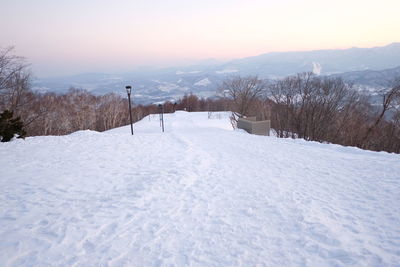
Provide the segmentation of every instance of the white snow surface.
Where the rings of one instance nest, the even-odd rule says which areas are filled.
[[[207,78],[205,78],[199,81],[194,84],[196,86],[206,86],[212,83],[211,82],[208,78]]]
[[[171,91],[179,88],[179,86],[173,83],[164,82],[158,86],[158,88],[160,91],[169,92]]]
[[[195,74],[200,73],[202,72],[197,70],[193,71],[188,71],[186,72],[178,70],[177,72],[176,70],[176,75],[189,74]]]
[[[222,69],[224,70],[216,71],[214,72],[218,74],[222,74],[231,73],[238,72],[238,70],[236,69]]]
[[[135,136],[130,136],[130,125],[106,132],[82,131],[66,136],[33,137],[0,144],[0,266],[268,266],[399,266],[400,258],[400,156],[382,152],[371,152],[354,148],[288,139],[250,135],[242,131],[232,131],[227,113],[214,113],[209,120],[207,113],[176,112],[164,115],[166,133],[161,133],[158,115],[147,117],[134,125]]]
[[[312,72],[317,75],[320,75],[322,70],[322,67],[320,63],[316,62],[312,62],[313,66],[313,70]]]

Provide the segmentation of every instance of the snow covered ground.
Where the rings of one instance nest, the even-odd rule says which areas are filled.
[[[225,113],[214,113],[210,120],[206,113],[178,113],[165,115],[166,133],[161,133],[157,116],[147,117],[134,126],[135,135],[131,137],[129,126],[102,133],[83,131],[60,137],[36,137],[0,144],[0,266],[10,266],[208,266],[400,266],[400,155],[363,151],[359,149],[294,140],[255,136],[239,131],[232,131]]]

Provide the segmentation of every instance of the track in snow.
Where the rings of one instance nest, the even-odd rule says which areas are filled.
[[[62,137],[37,137],[0,145],[0,154],[0,175],[0,265],[22,266],[33,265],[103,265],[120,266],[187,265],[220,266],[265,264],[269,266],[298,265],[320,266],[325,265],[396,265],[400,260],[400,177],[400,155],[363,151],[359,149],[301,141],[254,136],[231,130],[225,114],[220,114],[213,119],[207,119],[207,113],[178,113],[166,115],[166,133],[160,133],[157,117],[146,118],[135,125],[135,136],[130,136],[129,126],[102,133],[86,131]]]

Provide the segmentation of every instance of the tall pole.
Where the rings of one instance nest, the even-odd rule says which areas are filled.
[[[162,132],[164,132],[164,127],[163,112],[164,112],[163,105],[161,104],[158,105],[159,110],[160,120],[160,125],[162,128]]]
[[[133,136],[133,126],[132,119],[131,104],[131,88],[133,87],[129,86],[126,86],[127,93],[128,95],[129,111],[130,121],[131,129],[131,133]]]
[[[161,112],[162,120],[162,132],[164,132],[164,126],[163,113],[164,111],[162,106],[162,114]]]
[[[131,131],[132,136],[133,134],[133,126],[132,117],[131,106],[131,102],[130,93],[128,96],[129,101],[128,99],[129,103],[129,113],[130,117]]]

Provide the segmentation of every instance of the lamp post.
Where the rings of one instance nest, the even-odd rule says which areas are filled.
[[[163,105],[161,104],[158,105],[160,117],[160,124],[162,125],[160,125],[162,128],[162,132],[164,132],[164,125],[163,114],[164,110],[163,109]]]
[[[131,133],[133,136],[133,127],[132,120],[131,105],[131,97],[130,99],[132,87],[128,85],[128,86],[125,87],[127,92],[128,97],[129,109],[130,122],[131,126]]]

